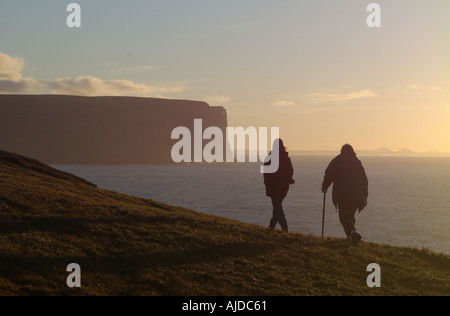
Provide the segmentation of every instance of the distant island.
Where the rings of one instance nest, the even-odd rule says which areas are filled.
[[[202,119],[204,128],[211,126],[218,127],[225,131],[227,124],[227,113],[224,107],[213,107],[204,102],[197,101],[128,97],[92,97],[49,95],[0,95],[0,148],[30,156],[50,164],[160,164],[171,163],[171,147],[177,142],[171,139],[172,129],[183,126],[193,130],[194,118]]]
[[[386,148],[382,148],[375,150],[357,150],[357,154],[360,156],[368,156],[391,157],[450,157],[450,153],[447,153],[438,151],[420,152],[416,152],[409,149],[403,149],[396,151]],[[290,151],[291,155],[296,156],[332,156],[338,154],[338,149],[335,151],[323,151],[318,150],[316,151],[298,150]]]

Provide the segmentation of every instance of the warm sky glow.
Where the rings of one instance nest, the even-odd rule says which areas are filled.
[[[228,110],[230,126],[277,126],[290,149],[338,149],[343,143],[350,142],[358,149],[376,149],[384,146],[393,149],[409,148],[418,151],[436,150],[450,152],[450,2],[445,0],[415,0],[377,1],[382,7],[382,29],[368,29],[366,7],[372,1],[282,0],[211,1],[207,0],[127,1],[77,1],[82,7],[82,28],[74,30],[65,26],[67,2],[46,0],[34,1],[3,0],[0,7],[0,93],[47,93],[97,95],[132,95],[204,100],[213,105],[224,105]]]

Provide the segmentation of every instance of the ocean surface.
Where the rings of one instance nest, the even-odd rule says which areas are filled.
[[[443,253],[450,254],[450,158],[404,158],[382,157],[361,157],[369,179],[369,205],[361,214],[357,215],[357,227],[364,241],[391,245],[424,248]],[[270,199],[266,197],[262,176],[259,172],[260,164],[237,163],[227,164],[117,166],[55,165],[56,168],[76,175],[92,182],[102,188],[130,195],[151,199],[172,205],[180,206],[202,212],[262,226],[268,226],[272,213]],[[292,186],[284,205],[290,231],[320,236],[321,232],[323,195],[320,190],[324,172],[332,157],[293,157],[296,184]],[[327,197],[325,235],[333,237],[345,237],[336,212],[332,203],[331,190]]]

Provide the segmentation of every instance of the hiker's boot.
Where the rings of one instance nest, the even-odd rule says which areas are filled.
[[[362,236],[358,233],[355,231],[354,230],[351,234],[352,244],[356,246],[357,245],[358,245],[362,238]]]
[[[269,230],[275,230],[277,222],[276,221],[272,219],[270,223]]]

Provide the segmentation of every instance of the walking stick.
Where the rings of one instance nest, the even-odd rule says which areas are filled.
[[[325,218],[326,202],[326,193],[324,193],[323,208],[323,212],[322,229],[322,239],[324,239],[324,234]]]

